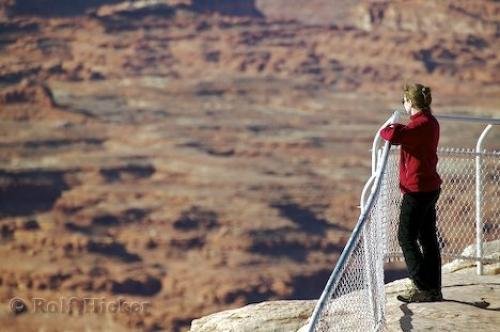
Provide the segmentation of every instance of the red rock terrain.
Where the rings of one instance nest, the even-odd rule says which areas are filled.
[[[370,142],[379,126],[399,104],[403,81],[420,81],[433,87],[435,113],[499,115],[500,91],[498,30],[500,5],[491,1],[286,1],[282,0],[232,1],[124,1],[0,0],[0,324],[8,330],[146,330],[185,331],[193,318],[256,301],[317,298],[357,219],[360,190],[370,173]],[[32,313],[32,298],[56,299],[70,297],[149,302],[148,310],[134,313]],[[470,146],[482,128],[450,123],[442,126],[442,143]],[[26,300],[27,312],[14,316],[7,303],[15,296]],[[489,135],[489,147],[498,145],[499,132]]]

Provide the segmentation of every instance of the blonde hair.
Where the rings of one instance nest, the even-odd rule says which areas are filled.
[[[421,110],[424,109],[429,109],[432,101],[431,89],[427,86],[425,86],[419,83],[414,84],[405,84],[403,88],[404,93],[404,97],[410,101],[411,101],[413,107]]]

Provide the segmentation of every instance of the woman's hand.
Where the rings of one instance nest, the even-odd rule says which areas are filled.
[[[391,118],[391,124],[399,123],[400,124],[405,124],[405,116],[403,112],[399,111],[394,111],[394,112]]]

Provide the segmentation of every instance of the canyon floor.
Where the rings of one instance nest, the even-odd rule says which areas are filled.
[[[379,126],[400,106],[401,87],[405,80],[422,81],[433,88],[435,114],[500,116],[498,41],[494,30],[499,4],[478,0],[476,8],[461,1],[432,2],[434,14],[401,28],[388,21],[403,9],[397,5],[377,6],[360,0],[348,24],[313,23],[294,6],[283,12],[266,1],[256,2],[259,7],[236,13],[197,7],[197,1],[163,1],[135,6],[115,1],[94,1],[95,6],[69,16],[34,12],[15,1],[1,1],[0,10],[0,324],[15,330],[147,330],[186,331],[193,319],[222,310],[268,300],[317,299],[358,217],[360,192],[371,171],[370,148]],[[33,313],[33,297],[55,301],[74,297],[147,302],[149,309],[133,313]],[[442,145],[472,148],[483,127],[455,122],[442,122]],[[16,296],[23,300],[28,309],[14,316],[8,302]],[[485,147],[498,150],[500,131],[491,131]],[[388,281],[405,275],[401,265],[387,268]],[[443,14],[455,19],[448,29],[440,23]],[[311,1],[310,12],[321,12],[321,1]],[[385,12],[385,21],[378,17],[369,14]],[[457,31],[460,21],[465,32]]]

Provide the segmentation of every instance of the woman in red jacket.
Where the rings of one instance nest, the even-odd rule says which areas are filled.
[[[398,299],[405,302],[425,302],[442,300],[441,285],[441,258],[436,225],[436,203],[440,194],[442,181],[436,169],[438,160],[437,155],[440,128],[437,120],[432,114],[430,106],[432,100],[430,88],[419,84],[413,84],[404,86],[403,104],[406,111],[410,116],[410,121],[406,126],[398,123],[391,124],[381,130],[380,134],[386,140],[395,145],[401,145],[399,172],[399,185],[403,195],[400,211],[398,233],[398,240],[403,252],[408,271],[412,284],[404,295],[399,295]]]

